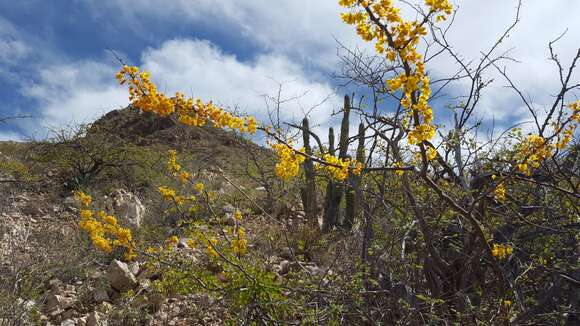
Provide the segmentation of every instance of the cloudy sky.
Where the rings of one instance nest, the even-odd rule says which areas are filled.
[[[300,118],[313,107],[317,108],[308,114],[315,124],[324,126],[336,123],[328,117],[341,103],[341,95],[354,90],[339,88],[340,82],[333,77],[340,69],[336,40],[350,47],[368,48],[339,17],[341,9],[335,0],[20,0],[0,0],[0,116],[31,115],[32,119],[14,120],[0,125],[0,140],[46,137],[48,129],[91,120],[110,110],[123,107],[128,103],[126,90],[115,82],[114,75],[119,66],[108,50],[113,48],[130,64],[139,66],[151,72],[160,88],[169,92],[177,90],[264,118],[267,106],[263,95],[275,95],[282,83],[282,98],[300,97],[282,106],[282,117],[288,120]],[[550,103],[558,87],[556,71],[548,59],[547,43],[567,30],[567,34],[555,45],[563,63],[568,63],[578,47],[580,0],[523,0],[520,23],[502,45],[500,52],[506,50],[519,61],[508,64],[506,68],[539,111]],[[454,28],[448,36],[455,49],[467,60],[481,58],[481,51],[490,47],[515,16],[515,0],[455,0],[459,9]],[[501,78],[497,77],[479,107],[481,118],[505,126],[528,119],[523,108]],[[466,87],[460,83],[449,88],[446,97],[434,104],[436,112],[443,112]],[[429,73],[436,77],[447,75],[455,69],[451,61],[442,59],[428,65]]]

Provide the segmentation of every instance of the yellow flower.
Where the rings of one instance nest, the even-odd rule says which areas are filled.
[[[242,214],[240,210],[236,210],[234,214],[234,217],[237,221],[241,221],[242,219]]]
[[[395,174],[399,176],[402,176],[404,174],[404,170],[395,170]],[[394,165],[399,168],[403,167],[402,163],[400,162],[396,162]]]
[[[430,161],[436,158],[437,156],[437,152],[434,148],[430,147],[426,149],[426,156],[429,161]]]
[[[543,137],[536,135],[528,135],[520,145],[515,157],[520,162],[517,166],[519,171],[527,175],[531,175],[530,165],[535,168],[539,167],[541,162],[548,158],[552,155],[554,146],[548,143]]]
[[[495,189],[494,194],[495,192],[495,199],[502,203],[505,202],[506,196],[506,191],[505,187],[503,183],[500,183]]]
[[[172,200],[174,199],[176,195],[176,191],[173,189],[166,187],[164,187],[162,186],[158,188],[158,190],[161,195],[163,199],[168,200]]]
[[[196,183],[194,187],[196,191],[200,193],[204,191],[205,187],[205,185],[201,182],[197,182],[199,183]]]
[[[92,200],[91,196],[81,191],[76,191],[74,194],[76,198],[84,207],[88,207],[92,202]]]
[[[235,254],[240,255],[245,255],[247,252],[247,246],[248,242],[246,238],[245,239],[246,234],[244,229],[240,227],[237,230],[236,238],[232,240],[231,245],[233,250]]]
[[[511,246],[502,244],[494,244],[492,248],[492,255],[498,259],[504,259],[511,255],[513,251],[513,249]]]
[[[217,258],[219,257],[219,253],[216,251],[215,247],[217,246],[218,242],[217,238],[213,237],[209,239],[209,240],[206,247],[208,255],[213,256],[211,257]]]
[[[166,240],[166,244],[168,248],[177,245],[179,241],[179,238],[177,236],[173,235]]]
[[[275,169],[277,175],[282,179],[287,180],[294,177],[298,175],[300,170],[300,165],[305,159],[304,155],[297,154],[295,150],[284,144],[279,143],[272,146],[278,157],[278,162]],[[300,152],[304,152],[301,149]]]

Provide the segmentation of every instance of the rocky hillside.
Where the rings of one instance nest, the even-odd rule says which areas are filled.
[[[54,138],[43,142],[25,143],[3,142],[0,148],[0,325],[196,325],[222,325],[229,315],[225,303],[210,293],[194,292],[178,294],[160,291],[157,282],[164,277],[160,268],[144,257],[126,263],[115,253],[110,255],[97,251],[79,228],[79,203],[73,198],[73,190],[79,189],[91,194],[97,207],[116,217],[122,225],[129,227],[142,246],[163,247],[168,236],[179,237],[172,252],[171,261],[197,263],[201,266],[211,265],[200,251],[188,244],[188,238],[179,228],[175,214],[156,192],[159,186],[174,186],[178,184],[166,168],[168,149],[177,149],[182,166],[220,197],[215,202],[223,225],[234,225],[234,207],[244,208],[239,203],[241,196],[235,188],[245,189],[243,196],[251,196],[264,205],[274,187],[270,181],[272,159],[269,151],[232,133],[210,127],[192,128],[178,125],[173,117],[159,118],[127,108],[109,112],[91,125],[56,133]],[[246,206],[244,213],[258,224],[264,218]],[[276,258],[271,264],[280,263],[284,258]],[[248,233],[253,233],[255,228],[247,226]]]

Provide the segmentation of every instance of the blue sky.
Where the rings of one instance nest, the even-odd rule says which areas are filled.
[[[58,128],[74,122],[87,122],[110,110],[127,105],[126,90],[116,84],[114,73],[118,66],[106,48],[114,49],[129,62],[151,71],[156,82],[167,91],[178,90],[265,118],[267,103],[262,95],[277,93],[278,82],[283,83],[283,97],[301,96],[299,100],[286,103],[282,108],[282,116],[287,120],[298,119],[313,106],[325,101],[309,114],[314,123],[325,127],[337,123],[328,115],[341,104],[341,94],[351,90],[337,89],[338,81],[331,76],[341,68],[336,53],[336,38],[348,46],[369,49],[338,17],[340,10],[336,0],[170,0],[22,0],[16,1],[0,0],[0,117],[23,114],[32,115],[32,119],[16,120],[0,125],[0,139],[46,138],[49,128]],[[556,0],[550,1],[526,0],[522,12],[522,20],[501,50],[512,49],[510,53],[521,61],[507,66],[520,86],[528,91],[539,110],[548,105],[557,86],[553,67],[547,59],[547,43],[568,28],[568,32],[557,48],[565,63],[579,45],[577,40],[580,24],[575,16],[580,10],[580,1]],[[450,36],[456,47],[466,58],[478,59],[481,50],[488,48],[514,16],[515,1],[505,0],[478,1],[458,0],[459,9],[455,30]],[[526,120],[525,111],[499,78],[488,90],[486,100],[481,103],[480,116],[488,122],[493,120],[503,126]],[[429,67],[431,75],[442,76],[455,69],[451,60],[438,60]],[[453,104],[453,97],[465,91],[465,86],[459,83],[450,88],[450,95],[434,105],[437,112],[443,113],[445,104]]]

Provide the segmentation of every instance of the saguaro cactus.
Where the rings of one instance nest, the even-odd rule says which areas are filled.
[[[327,187],[324,209],[323,224],[322,231],[326,232],[330,231],[336,222],[336,218],[338,207],[331,205],[335,202],[333,200],[333,196],[335,193],[335,186],[334,182],[331,178],[328,182]],[[328,151],[330,155],[334,155],[335,151],[334,142],[335,142],[334,131],[332,127],[330,127],[328,136],[329,146]]]
[[[344,227],[348,229],[351,229],[354,222],[358,215],[359,207],[361,199],[361,192],[360,187],[361,175],[355,175],[351,172],[349,175],[348,183],[345,188],[345,197],[346,203]],[[360,123],[357,136],[358,140],[358,143],[356,155],[356,161],[362,164],[364,164],[365,157],[364,148],[365,131],[364,124]]]
[[[317,206],[316,195],[315,172],[313,163],[311,159],[307,158],[303,163],[303,167],[305,172],[305,185],[302,189],[302,198],[306,219],[311,222],[317,222]],[[302,124],[302,130],[305,153],[312,156],[312,149],[310,143],[310,135],[309,122],[307,118],[304,118]]]
[[[339,182],[331,180],[328,182],[323,228],[323,232],[329,232],[336,223],[338,218],[339,208],[345,186],[344,182]],[[348,151],[349,127],[350,99],[348,95],[344,97],[343,116],[341,126],[341,132],[338,145],[339,153],[339,158],[347,158]],[[331,155],[334,155],[334,134],[332,128],[329,129],[329,151]]]

